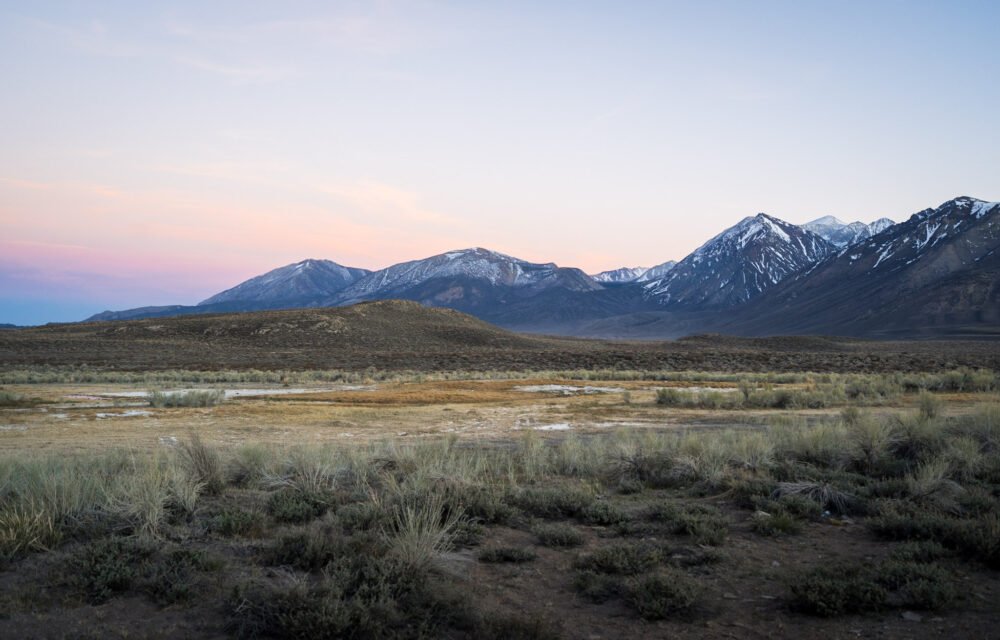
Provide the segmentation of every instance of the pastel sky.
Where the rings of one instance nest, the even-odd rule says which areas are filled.
[[[190,304],[271,268],[313,256],[370,269],[468,246],[484,246],[526,259],[596,271],[681,258],[720,230],[759,210],[799,223],[830,213],[845,220],[903,217],[961,194],[1000,200],[1000,2],[857,1],[461,2],[57,2],[0,0],[0,322],[27,324],[81,319],[97,311],[155,304]]]

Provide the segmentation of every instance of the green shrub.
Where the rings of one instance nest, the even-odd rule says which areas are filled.
[[[209,520],[209,528],[212,532],[225,537],[241,536],[250,537],[258,536],[263,532],[262,514],[255,511],[248,511],[237,508],[227,508]]]
[[[130,590],[147,569],[149,560],[156,550],[151,542],[133,538],[115,538],[95,540],[83,547],[70,561],[70,572],[77,587],[81,589],[89,602],[99,604],[120,593]]]
[[[931,563],[947,557],[952,553],[939,543],[934,541],[916,541],[914,542],[906,542],[896,545],[890,553],[890,557],[895,560],[905,562],[910,562]]]
[[[701,592],[699,585],[689,578],[676,572],[649,575],[633,579],[628,582],[626,600],[643,619],[653,620],[688,617],[692,614]]]
[[[782,510],[770,513],[759,511],[754,514],[751,519],[751,526],[754,531],[759,534],[769,536],[788,535],[800,533],[803,527],[802,522],[791,514]]]
[[[601,500],[591,503],[583,508],[579,515],[580,520],[588,524],[611,526],[625,521],[629,519],[622,511],[609,502]]]
[[[728,521],[723,514],[713,507],[697,504],[682,504],[665,502],[654,506],[646,512],[647,519],[667,524],[673,534],[690,536],[695,543],[716,546],[722,544],[728,535]]]
[[[543,488],[536,488],[532,487],[520,490],[514,497],[515,503],[526,512],[539,517],[552,519],[574,517],[582,513],[585,507],[589,506],[594,500],[593,495],[578,489],[565,487]]]
[[[311,581],[287,580],[279,583],[258,581],[237,585],[229,601],[230,618],[229,629],[238,638],[276,637],[287,638],[428,638],[453,636],[452,630],[473,631],[477,622],[466,599],[445,585],[431,581],[426,573],[414,570],[389,556],[365,553],[339,556],[328,564],[318,579]]]
[[[664,558],[661,550],[650,545],[636,544],[614,544],[597,548],[593,552],[579,557],[575,563],[575,568],[598,573],[631,576],[647,572],[655,568]]]
[[[532,530],[542,545],[552,547],[575,547],[584,544],[584,536],[579,530],[569,525],[558,523],[556,524],[545,524],[537,526]]]
[[[878,584],[870,574],[856,567],[842,566],[817,568],[797,577],[791,584],[792,604],[793,609],[805,613],[825,617],[878,611],[886,607],[888,592],[882,585]]]
[[[303,492],[293,489],[283,489],[271,494],[268,500],[267,510],[276,521],[287,523],[302,523],[310,521],[324,514],[328,509],[330,500],[328,496]]]

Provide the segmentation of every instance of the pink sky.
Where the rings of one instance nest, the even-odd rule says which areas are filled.
[[[942,3],[846,2],[833,6],[798,2],[642,3],[469,3],[360,0],[344,3],[175,2],[98,6],[43,1],[0,6],[0,177],[0,323],[74,319],[108,308],[194,303],[256,274],[309,257],[373,269],[458,248],[482,246],[528,260],[598,271],[680,259],[719,231],[760,210],[798,224],[830,213],[846,221],[902,217],[960,195],[1000,200],[1000,127],[996,126],[1000,65],[992,29],[1000,18],[995,3],[963,3],[961,11]],[[927,47],[943,33],[962,33],[962,47]]]

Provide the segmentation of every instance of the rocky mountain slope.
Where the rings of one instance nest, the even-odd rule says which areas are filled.
[[[873,237],[838,252],[809,271],[783,284],[769,295],[744,308],[725,326],[741,333],[762,334],[785,333],[820,333],[844,335],[994,334],[1000,326],[1000,205],[962,196],[923,211]]]
[[[303,261],[276,269],[251,279],[202,301],[199,305],[209,305],[227,302],[273,302],[303,300],[310,300],[332,296],[372,272],[366,269],[346,267],[329,260],[308,259]]]
[[[869,224],[858,221],[850,223],[845,223],[832,216],[826,216],[799,226],[819,235],[832,244],[839,248],[851,246],[880,233],[896,223],[889,218],[880,218]]]
[[[645,285],[645,295],[665,308],[684,309],[726,308],[742,304],[760,295],[789,276],[810,268],[834,251],[835,247],[819,236],[800,227],[762,213],[745,219],[710,240],[675,266],[662,278],[651,281]]]

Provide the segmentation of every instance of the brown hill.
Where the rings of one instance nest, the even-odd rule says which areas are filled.
[[[0,332],[0,367],[63,365],[130,370],[179,369],[337,369],[361,371],[366,369],[440,371],[607,369],[746,371],[851,371],[936,370],[953,365],[1000,367],[1000,343],[868,342],[848,339],[804,338],[751,339],[707,335],[676,342],[635,342],[546,337],[512,333],[455,310],[426,307],[414,302],[391,300],[340,307],[54,325]]]

